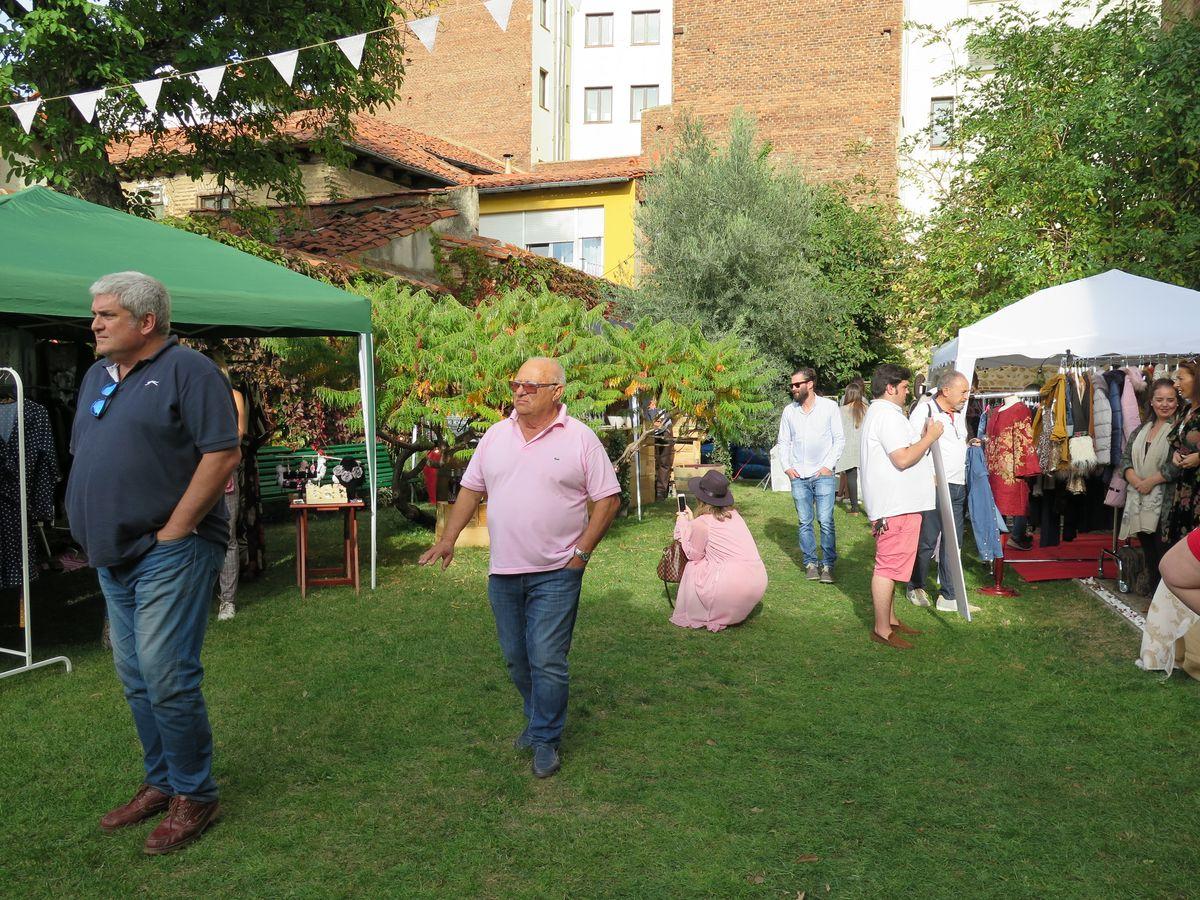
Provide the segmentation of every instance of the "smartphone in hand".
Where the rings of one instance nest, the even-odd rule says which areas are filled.
[[[682,513],[686,511],[687,507],[685,495],[678,495],[677,498],[678,508],[678,512]]]

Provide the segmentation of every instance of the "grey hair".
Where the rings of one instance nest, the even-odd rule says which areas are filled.
[[[949,388],[960,380],[970,385],[970,381],[965,374],[959,371],[950,369],[946,371],[938,378],[937,387],[938,391],[943,391]]]
[[[138,320],[148,314],[154,314],[156,319],[156,333],[163,335],[168,334],[170,329],[171,300],[165,285],[152,277],[137,271],[126,271],[103,276],[90,286],[90,293],[93,298],[102,295],[114,295],[122,307],[127,310]]]
[[[561,363],[556,359],[548,357],[531,357],[527,362],[533,362],[550,366],[555,372],[556,383],[565,385],[566,379],[566,375],[565,370]]]

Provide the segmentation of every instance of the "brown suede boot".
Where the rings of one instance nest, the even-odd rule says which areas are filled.
[[[129,802],[106,813],[100,820],[99,824],[102,831],[112,833],[122,828],[139,823],[166,809],[171,801],[170,796],[147,784],[142,784]]]
[[[167,815],[151,833],[144,844],[144,852],[149,855],[157,855],[169,853],[179,849],[198,839],[206,828],[215,821],[219,813],[219,803],[215,801],[207,803],[195,801],[183,796],[172,797]]]

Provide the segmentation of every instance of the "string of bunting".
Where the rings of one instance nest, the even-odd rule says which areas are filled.
[[[69,99],[88,123],[94,120],[97,102],[107,94],[132,88],[150,112],[155,112],[164,81],[193,78],[213,100],[217,98],[227,69],[267,59],[287,84],[291,86],[301,52],[331,45],[338,47],[356,71],[360,66],[367,38],[380,33],[407,28],[432,55],[442,15],[431,15],[346,37],[316,43],[303,47],[245,59],[189,72],[174,73],[143,81],[52,97],[40,97],[6,105],[16,116],[25,133],[29,133],[38,110],[47,102]],[[502,31],[507,31],[513,0],[485,0],[480,3],[454,7],[442,13],[454,13],[483,6]],[[28,12],[33,12],[34,0],[16,0]],[[567,0],[574,9],[582,0]]]

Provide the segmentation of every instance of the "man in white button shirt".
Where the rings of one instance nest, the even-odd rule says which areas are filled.
[[[966,457],[968,442],[968,431],[964,412],[969,392],[969,381],[961,372],[949,371],[939,379],[935,394],[924,397],[916,403],[908,418],[918,432],[922,431],[926,419],[932,418],[942,423],[944,430],[938,441],[949,489],[951,505],[959,546],[962,541],[967,494],[966,483]],[[910,602],[919,607],[929,607],[930,601],[926,588],[926,580],[935,549],[942,534],[941,509],[939,501],[937,508],[923,512],[917,557],[912,576],[907,585],[906,593]],[[947,542],[942,540],[939,555],[939,594],[936,604],[940,611],[955,611],[956,607]]]
[[[780,459],[790,480],[799,520],[798,539],[808,579],[833,584],[833,567],[836,560],[836,537],[833,518],[837,480],[834,469],[845,443],[840,411],[835,401],[816,395],[814,369],[801,367],[791,377],[790,386],[793,402],[785,408],[781,417],[777,446]],[[820,526],[820,559],[813,525],[814,517]]]
[[[893,598],[895,583],[910,578],[919,542],[922,512],[935,506],[934,468],[928,450],[944,431],[940,420],[927,421],[919,432],[904,414],[911,373],[902,367],[885,363],[877,368],[871,382],[873,400],[862,424],[859,466],[864,505],[876,539],[875,563],[871,582],[874,622],[870,640],[898,649],[911,649],[913,645],[904,637],[922,633],[901,623],[894,613]]]

